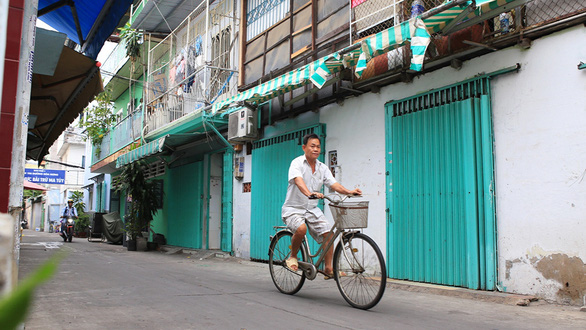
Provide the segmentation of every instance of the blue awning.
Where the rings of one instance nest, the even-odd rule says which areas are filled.
[[[116,28],[121,19],[128,10],[133,1],[131,0],[39,0],[38,6],[39,10],[38,15],[39,19],[58,31],[67,34],[68,38],[81,45],[82,51],[85,55],[94,59],[96,58],[104,43]]]

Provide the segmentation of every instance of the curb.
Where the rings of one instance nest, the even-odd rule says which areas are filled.
[[[487,291],[468,289],[457,287],[446,286],[424,283],[399,280],[387,279],[387,288],[414,292],[427,293],[482,301],[511,305],[522,306],[529,306],[530,302],[537,301],[537,297],[529,295],[516,294],[493,291]]]

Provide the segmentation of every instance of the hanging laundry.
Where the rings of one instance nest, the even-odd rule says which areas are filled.
[[[186,55],[187,53],[186,60],[186,77],[189,78],[184,88],[184,93],[191,93],[191,88],[194,82],[194,74],[197,68],[196,61],[197,57],[195,47],[194,45],[190,45],[185,48],[187,48]]]
[[[185,77],[185,64],[183,50],[176,56],[175,61],[175,65],[176,69],[175,74],[175,83],[180,83]]]

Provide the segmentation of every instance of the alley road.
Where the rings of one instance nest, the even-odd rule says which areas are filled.
[[[307,282],[298,294],[291,296],[279,293],[272,283],[267,265],[234,258],[213,258],[202,259],[196,254],[166,254],[159,252],[129,252],[121,246],[75,238],[72,243],[62,243],[57,235],[25,230],[20,253],[20,277],[25,276],[58,250],[66,250],[68,255],[62,262],[55,277],[47,284],[37,290],[33,308],[26,323],[26,329],[289,329],[586,329],[586,314],[575,307],[551,305],[543,302],[532,303],[530,307],[513,306],[430,294],[387,289],[382,301],[372,310],[364,311],[351,308],[340,295],[334,281],[324,281],[322,277]]]

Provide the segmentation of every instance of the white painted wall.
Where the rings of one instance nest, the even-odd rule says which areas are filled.
[[[211,166],[208,170],[210,171],[209,194],[210,198],[209,203],[209,216],[207,233],[208,244],[207,249],[221,249],[221,223],[222,191],[222,160],[223,154],[217,153],[209,156],[211,159]]]
[[[501,291],[536,295],[541,298],[561,302],[570,302],[570,298],[559,292],[566,282],[581,295],[586,293],[586,239],[586,146],[584,135],[586,124],[586,70],[578,70],[577,65],[586,59],[586,42],[586,29],[580,25],[533,41],[532,47],[527,51],[515,46],[464,62],[460,70],[447,67],[418,77],[411,83],[400,83],[382,88],[379,94],[368,93],[362,96],[345,100],[342,105],[332,104],[320,109],[320,122],[327,124],[327,137],[324,151],[337,150],[340,173],[337,178],[348,188],[360,187],[370,202],[369,227],[364,231],[378,243],[386,258],[385,127],[384,106],[386,102],[403,98],[463,81],[482,73],[490,73],[521,63],[521,71],[495,77],[492,81],[492,107],[493,111],[498,262],[498,286]],[[234,251],[236,256],[246,258],[250,256],[250,193],[242,193],[242,182],[250,182],[251,156],[246,156],[245,179],[234,181]],[[330,212],[326,209],[326,217],[331,218]],[[245,156],[244,151],[234,156]]]
[[[244,259],[250,258],[250,234],[251,212],[251,193],[243,193],[243,184],[247,182],[251,182],[251,169],[252,159],[251,155],[246,155],[246,146],[245,144],[243,151],[234,153],[234,157],[245,157],[244,174],[244,179],[234,179],[233,184],[233,249],[235,257],[246,258]]]
[[[524,68],[518,75],[501,77],[494,82],[494,116],[496,155],[497,216],[499,233],[499,281],[507,291],[539,294],[549,299],[567,302],[556,295],[557,290],[564,284],[546,277],[536,269],[537,264],[559,253],[568,257],[577,257],[586,263],[586,226],[586,206],[583,202],[586,198],[586,147],[584,136],[586,124],[586,100],[583,96],[586,89],[586,72],[577,69],[577,65],[586,59],[586,44],[575,40],[585,40],[586,33],[582,25],[535,41],[531,49],[525,52],[511,51],[506,55],[520,58]],[[581,280],[584,281],[585,268],[582,264]],[[562,265],[551,263],[556,269]]]
[[[586,202],[586,147],[584,135],[586,124],[586,70],[577,70],[579,61],[586,61],[586,43],[575,40],[586,40],[586,31],[581,25],[535,40],[529,51],[513,47],[465,62],[461,71],[448,67],[417,77],[411,84],[400,83],[382,88],[380,94],[369,93],[359,97],[346,100],[343,105],[332,104],[320,109],[320,121],[327,124],[326,152],[337,149],[342,172],[341,181],[345,187],[360,187],[371,202],[368,228],[365,232],[373,237],[386,255],[385,154],[384,103],[393,100],[397,100],[468,79],[480,73],[489,73],[520,63],[522,67],[520,73],[512,73],[494,78],[491,84],[495,146],[495,172],[498,242],[498,284],[503,291],[537,295],[546,299],[569,302],[557,293],[565,281],[539,271],[541,265],[571,271],[569,266],[562,266],[561,259],[570,260],[581,278],[586,267]]]
[[[386,230],[385,171],[385,140],[384,136],[385,128],[384,104],[387,100],[385,93],[379,94],[370,94],[357,98],[347,99],[342,106],[335,103],[322,108],[320,112],[320,122],[326,123],[325,160],[327,166],[329,161],[327,156],[330,150],[337,150],[339,168],[335,178],[347,189],[360,188],[364,195],[363,199],[369,201],[369,226],[363,231],[375,240],[383,252],[386,250]],[[332,217],[329,208],[325,207],[326,218],[333,224]]]

